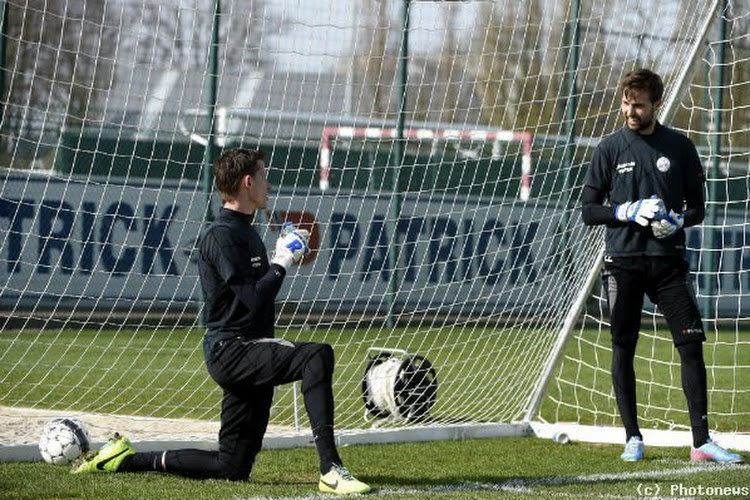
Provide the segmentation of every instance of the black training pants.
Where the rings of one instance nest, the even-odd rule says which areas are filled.
[[[693,287],[689,277],[689,268],[687,262],[678,257],[620,257],[605,259],[603,278],[607,294],[610,312],[612,340],[615,345],[632,345],[636,343],[641,323],[641,314],[645,294],[658,306],[668,324],[676,346],[696,341],[705,341],[705,336]]]
[[[334,361],[332,348],[328,344],[292,342],[282,339],[233,337],[214,341],[208,336],[204,342],[204,355],[209,374],[223,389],[218,452],[195,450],[179,450],[166,452],[167,471],[188,477],[203,478],[223,478],[233,480],[247,480],[262,443],[269,419],[272,403],[274,386],[301,380],[306,407],[312,428],[333,428],[333,398],[331,385]]]

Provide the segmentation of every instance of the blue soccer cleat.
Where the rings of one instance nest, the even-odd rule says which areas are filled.
[[[691,447],[690,457],[691,461],[696,461],[700,462],[711,461],[725,463],[738,463],[743,462],[743,457],[727,450],[718,445],[709,439],[707,443],[697,448]]]
[[[628,441],[623,452],[620,457],[623,461],[632,462],[638,461],[644,459],[644,444],[641,438],[637,436],[632,436]]]

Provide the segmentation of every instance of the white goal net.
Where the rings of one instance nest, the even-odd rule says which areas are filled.
[[[0,413],[2,444],[34,444],[44,420],[72,414],[92,427],[95,441],[116,430],[140,441],[215,441],[221,394],[203,366],[200,287],[194,250],[201,231],[219,207],[211,185],[210,164],[224,147],[261,148],[266,154],[273,191],[269,208],[254,219],[270,250],[284,220],[310,229],[313,254],[286,278],[278,298],[278,337],[331,343],[335,352],[336,427],[343,436],[395,435],[399,439],[428,439],[497,433],[545,433],[549,426],[619,427],[610,379],[608,317],[597,277],[603,232],[582,225],[579,199],[584,172],[598,139],[620,128],[618,81],[628,71],[646,65],[664,76],[669,124],[693,138],[707,171],[707,221],[688,231],[688,254],[709,338],[706,344],[711,431],[743,443],[750,432],[750,247],[748,243],[750,166],[750,1],[660,0],[409,1],[199,0],[7,1],[4,5],[0,50]],[[686,431],[688,424],[677,355],[658,309],[646,306],[637,359],[639,407],[644,429]],[[310,434],[299,389],[292,384],[277,390],[269,435],[284,440]]]

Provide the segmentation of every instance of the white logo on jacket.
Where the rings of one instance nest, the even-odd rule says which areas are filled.
[[[630,162],[621,163],[617,164],[616,169],[617,173],[620,174],[625,173],[632,172],[636,164],[635,161],[628,161]]]
[[[671,167],[671,163],[669,159],[666,157],[662,156],[657,159],[656,166],[659,171],[663,173],[667,172],[670,168]]]

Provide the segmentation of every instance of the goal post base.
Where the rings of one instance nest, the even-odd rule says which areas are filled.
[[[457,440],[505,437],[526,437],[535,435],[529,423],[510,423],[508,424],[465,424],[434,426],[425,426],[387,429],[371,429],[355,431],[337,431],[337,444],[341,446],[370,444],[379,444]],[[133,444],[137,451],[144,452],[187,448],[209,450],[215,450],[218,446],[216,441],[198,440],[147,440],[141,441],[133,440]],[[286,449],[310,447],[314,446],[311,434],[307,430],[293,433],[266,434],[262,449]],[[0,462],[41,461],[38,445],[26,444],[0,447]],[[105,442],[91,442],[92,448],[96,449],[102,446]]]
[[[550,440],[556,433],[563,432],[569,436],[571,441],[608,444],[624,444],[624,428],[563,423],[521,422],[502,424],[469,424],[381,429],[369,429],[365,431],[342,431],[337,434],[337,442],[339,446],[412,442],[426,442],[507,437],[535,437]],[[136,449],[143,452],[187,448],[210,450],[218,449],[216,441],[196,440],[146,440],[133,442]],[[690,431],[641,429],[647,446],[662,447],[689,447],[691,443]],[[264,438],[263,449],[284,449],[312,447],[314,443],[308,431],[291,433],[269,434]],[[41,461],[38,446],[28,444],[0,447],[0,462]],[[750,434],[713,432],[712,436],[718,443],[736,451],[750,451]],[[104,442],[92,443],[93,448],[101,447]]]
[[[557,432],[564,432],[570,437],[571,441],[625,445],[625,430],[621,427],[612,427],[589,425],[583,425],[575,423],[551,423],[531,422],[531,426],[535,435],[541,438],[551,439]],[[663,447],[689,447],[692,443],[692,436],[689,430],[669,430],[641,429],[646,446]],[[750,434],[718,432],[712,432],[711,436],[717,443],[732,450],[741,451],[750,451]]]
[[[342,445],[367,444],[381,444],[394,443],[460,440],[505,437],[518,437],[533,436],[533,430],[529,424],[520,422],[501,424],[494,423],[480,424],[462,424],[438,426],[411,427],[388,429],[368,429],[364,431],[337,432],[337,441]]]

